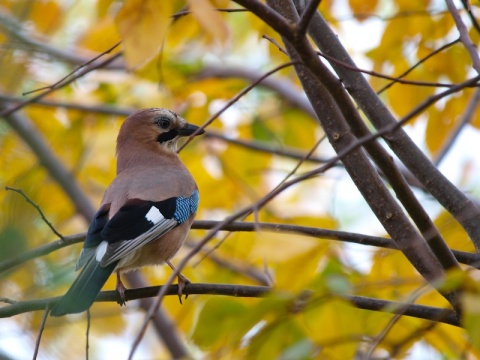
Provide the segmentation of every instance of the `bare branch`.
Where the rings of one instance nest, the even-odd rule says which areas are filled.
[[[304,159],[308,162],[320,163],[324,163],[329,160],[325,158],[321,158],[314,156],[310,156],[307,158],[305,158],[305,153],[293,148],[274,148],[259,142],[231,138],[213,130],[210,130],[202,136],[209,138],[219,139],[226,142],[230,144],[241,146],[249,149],[274,155],[278,155],[298,160]]]
[[[427,87],[439,87],[437,88],[445,87],[449,88],[450,87],[455,86],[455,84],[447,83],[437,83],[421,81],[407,80],[401,79],[407,74],[422,62],[418,62],[414,67],[412,67],[400,76],[396,77],[383,74],[373,71],[362,69],[339,60],[329,55],[325,54],[319,51],[318,54],[326,59],[330,62],[333,62],[349,70],[350,70],[366,74],[383,79],[392,80],[392,82],[377,93],[380,93],[388,87],[393,85],[394,83],[398,83],[408,85]],[[467,87],[478,87],[480,84],[472,84]],[[429,56],[429,57],[436,53],[432,52]],[[448,45],[458,42],[456,41],[448,44]]]
[[[121,53],[118,53],[99,63],[94,63],[84,69],[74,76],[71,76],[70,79],[63,82],[55,87],[44,92],[36,96],[22,102],[10,108],[5,109],[0,112],[0,117],[4,117],[12,114],[25,106],[38,100],[58,89],[59,89],[71,83],[77,79],[96,69],[101,68],[107,65],[115,60],[121,56]]]
[[[462,89],[469,83],[479,81],[480,75],[446,90],[442,93],[432,96],[425,101],[398,122],[384,128],[376,133],[365,136],[341,150],[328,162],[319,168],[306,173],[288,182],[266,195],[256,203],[243,209],[228,217],[213,228],[209,232],[184,258],[177,267],[171,274],[166,284],[170,285],[178,274],[195,254],[199,252],[202,247],[209,242],[222,227],[263,206],[280,193],[296,183],[309,179],[319,174],[324,172],[345,156],[368,142],[385,135],[390,134],[395,131],[415,116],[427,106],[444,97]],[[158,293],[154,305],[149,309],[144,322],[137,336],[134,341],[129,357],[131,359],[144,333],[153,314],[160,304],[167,288],[161,288]],[[422,256],[426,255],[422,251]],[[454,302],[451,298],[450,301]]]
[[[23,190],[10,187],[6,186],[5,189],[19,193],[26,201],[26,202],[30,204],[37,210],[40,215],[42,219],[52,231],[55,235],[56,235],[62,240],[64,240],[64,238],[53,226],[46,218],[44,214],[39,205],[33,202],[23,191]]]
[[[480,74],[480,57],[478,53],[477,47],[472,41],[468,33],[468,30],[452,0],[445,0],[449,11],[450,12],[458,30],[460,34],[460,38],[465,47],[470,55],[472,60],[473,66],[477,73]]]
[[[267,40],[273,44],[273,45],[277,47],[280,52],[288,56],[288,55],[285,49],[273,38],[265,34],[263,34],[262,37],[263,38]]]
[[[37,51],[55,58],[74,64],[80,64],[89,60],[89,56],[77,54],[76,51],[66,50],[57,48],[37,39],[41,38],[40,35],[32,32],[32,27],[30,27],[27,33],[20,23],[9,14],[3,11],[0,11],[0,28],[8,34],[12,38],[26,45],[30,51]],[[116,69],[123,68],[123,66],[112,66]]]
[[[480,211],[473,202],[451,183],[432,163],[403,130],[400,129],[386,137],[387,143],[412,174],[420,181],[427,191],[431,193],[455,218],[465,229],[479,250],[480,248]],[[397,121],[366,80],[360,73],[350,71],[332,62],[332,66],[344,83],[348,91],[375,127],[380,131],[397,123]],[[316,44],[322,52],[355,66],[355,64],[332,30],[320,14],[317,11],[309,29],[309,33]],[[278,26],[276,30],[284,34],[285,30]],[[418,110],[425,107],[421,104],[414,111]],[[430,98],[425,101],[435,100]],[[456,91],[464,87],[460,86]],[[474,83],[479,79],[475,78]]]
[[[296,35],[297,37],[301,37],[305,36],[306,33],[312,19],[321,1],[322,0],[309,0],[302,13],[296,29],[297,33]]]
[[[189,142],[193,140],[197,133],[204,129],[208,126],[225,111],[239,100],[251,90],[259,84],[262,80],[284,68],[288,67],[293,65],[295,63],[289,62],[284,64],[283,64],[276,67],[262,76],[250,85],[245,88],[224,105],[224,106],[209,118],[196,132],[189,136],[187,140],[181,145],[177,151],[178,154]]]
[[[68,74],[53,84],[26,92],[22,93],[23,96],[36,92],[43,90],[53,90],[59,87],[70,77],[74,74],[81,69],[86,67],[105,55],[110,53],[122,43],[120,42],[119,42],[113,46],[105,51],[90,59],[83,63],[78,66]]]
[[[316,115],[311,105],[302,92],[292,82],[285,78],[281,77],[269,77],[264,79],[263,79],[259,85],[270,89],[276,92],[287,101],[315,119]],[[252,82],[256,81],[263,75],[259,70],[244,68],[236,66],[209,66],[204,68],[196,75],[195,79],[202,79],[211,77],[224,78],[240,78],[248,80]]]
[[[181,337],[177,328],[170,318],[166,310],[162,308],[159,308],[153,319],[157,335],[161,338],[173,359],[181,359],[187,357],[188,353],[184,342]],[[142,276],[137,272],[129,272],[124,275],[132,288],[138,289],[147,287],[147,284]],[[139,305],[146,313],[151,305],[152,299],[148,297],[140,298]]]
[[[271,287],[259,286],[233,285],[221,284],[212,284],[190,283],[184,289],[184,294],[193,295],[203,295],[207,294],[240,297],[259,297],[263,296],[271,290]],[[0,307],[0,318],[5,318],[32,311],[44,310],[48,306],[50,307],[62,297],[53,297],[49,298],[25,301],[18,301],[9,306]],[[128,301],[146,298],[153,297],[157,294],[160,288],[165,288],[166,295],[173,295],[178,296],[178,285],[173,285],[169,286],[156,286],[137,289],[127,289],[125,292],[125,299]],[[98,302],[113,302],[117,303],[120,299],[118,291],[113,290],[111,291],[104,291],[100,292],[95,301]]]
[[[434,319],[439,322],[449,324],[455,326],[461,326],[453,310],[414,304],[409,304],[361,296],[347,295],[334,295],[350,302],[358,308],[395,314],[399,313],[405,316],[410,316],[423,319],[430,320]],[[262,297],[272,291],[271,287],[237,285],[192,283],[185,287],[185,293],[191,295],[218,295],[238,297]],[[60,297],[42,299],[18,302],[13,305],[0,308],[0,318],[5,318],[28,312],[42,310],[49,306],[53,305]],[[155,286],[139,289],[126,289],[125,296],[128,301],[154,296],[159,293],[160,286]],[[118,291],[103,291],[96,297],[96,302],[118,302],[119,298]],[[178,290],[177,285],[171,285],[165,290],[165,295],[171,295],[178,296]]]
[[[67,102],[44,100],[39,99],[32,102],[26,105],[35,106],[56,107],[60,108],[77,110],[95,113],[112,115],[127,116],[131,114],[137,110],[135,109],[130,109],[126,108],[122,109],[111,106],[105,105],[88,105],[78,104]],[[24,99],[19,97],[5,94],[0,94],[0,101],[6,103],[10,102],[13,103],[19,103],[24,102]]]
[[[471,98],[464,113],[461,118],[461,120],[458,124],[449,135],[446,142],[439,153],[435,159],[434,164],[438,167],[444,158],[448,153],[454,144],[458,137],[462,131],[471,120],[474,114],[478,104],[480,100],[480,89],[477,89],[474,94]]]
[[[426,61],[430,58],[442,51],[452,46],[460,41],[459,37],[458,39],[452,41],[448,43],[433,51],[418,61],[412,66],[404,72],[395,78],[395,80],[386,85],[380,89],[376,92],[379,95],[383,92],[385,91],[396,83],[397,83],[397,79],[403,78],[416,68]]]
[[[389,238],[379,237],[348,232],[303,226],[285,224],[269,223],[233,222],[221,226],[218,231],[243,232],[264,231],[285,234],[292,234],[329,240],[335,240],[344,242],[376,247],[394,249],[398,249],[395,243]],[[14,257],[0,263],[0,273],[7,271],[28,261],[48,254],[62,248],[83,242],[85,238],[86,233],[80,233],[64,237],[64,240],[57,240],[26,252],[16,257]],[[465,252],[464,251],[452,250],[458,261],[462,263],[476,268],[480,268],[480,254]],[[192,226],[192,229],[199,229],[208,230],[218,226],[220,221],[196,220]],[[198,245],[192,244],[193,247]]]
[[[28,261],[39,257],[44,256],[52,252],[67,246],[68,246],[85,241],[85,233],[76,234],[64,237],[63,239],[48,243],[32,250],[25,252],[15,257],[12,257],[0,263],[0,273],[4,272],[24,263]]]
[[[40,325],[39,332],[36,339],[33,357],[33,360],[36,360],[37,358],[41,340],[42,335],[45,328],[46,321],[50,312],[48,305],[45,308],[45,309],[41,324]]]
[[[45,139],[29,120],[18,113],[10,113],[10,115],[4,115],[4,119],[28,145],[32,150],[33,154],[37,157],[41,165],[47,169],[51,177],[55,179],[72,201],[78,211],[88,222],[94,216],[95,210],[88,199],[81,190],[79,185],[72,175],[64,166],[48,145]],[[3,109],[2,105],[0,105],[0,109]]]

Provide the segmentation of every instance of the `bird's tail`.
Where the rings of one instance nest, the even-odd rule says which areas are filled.
[[[103,286],[117,265],[118,261],[111,264],[103,268],[93,255],[84,267],[81,272],[65,295],[55,304],[51,311],[51,316],[61,316],[67,314],[79,313],[87,310],[92,304]]]

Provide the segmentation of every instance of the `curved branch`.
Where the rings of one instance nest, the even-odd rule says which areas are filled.
[[[45,167],[49,173],[61,187],[72,201],[78,211],[88,222],[93,217],[95,210],[88,199],[81,190],[79,185],[71,174],[51,150],[46,141],[30,121],[25,117],[16,112],[2,116],[5,120],[28,145],[39,161],[41,165]],[[0,103],[0,111],[4,108]]]
[[[92,63],[84,68],[75,75],[70,76],[70,78],[54,86],[38,95],[24,101],[10,108],[0,110],[0,117],[5,117],[10,115],[14,113],[25,106],[36,101],[57,90],[63,87],[84,76],[90,72],[95,70],[106,66],[114,61],[122,55],[121,53],[117,53],[104,60],[98,63],[96,62]],[[108,53],[114,49],[113,47],[109,50],[103,53],[105,54]]]
[[[398,129],[395,133],[391,133],[386,139],[389,146],[410,171],[422,184],[425,188],[440,204],[444,206],[465,229],[474,243],[477,249],[480,249],[480,211],[472,201],[449,181],[431,162],[406,133],[403,129]],[[395,127],[397,121],[366,80],[361,74],[355,71],[351,71],[332,61],[332,66],[345,85],[349,93],[379,132],[388,127]],[[357,67],[332,30],[319,12],[316,12],[308,33],[322,52],[351,65]],[[242,3],[248,1],[236,1]],[[279,27],[277,31],[283,31]],[[295,0],[298,6],[299,1]]]
[[[293,234],[321,239],[334,240],[350,243],[398,250],[397,246],[391,239],[342,231],[286,224],[266,223],[240,222],[232,222],[221,226],[218,231],[243,232],[252,232],[260,230],[270,232],[285,234]],[[0,273],[7,271],[28,261],[46,255],[64,247],[83,242],[85,238],[86,233],[80,233],[64,237],[64,240],[58,240],[41,246],[9,259],[0,263]],[[480,254],[456,250],[451,250],[459,262],[480,269]],[[221,222],[217,221],[197,220],[192,224],[192,229],[196,229],[209,230],[218,226]]]
[[[402,303],[360,296],[346,295],[334,295],[351,303],[355,306],[361,309],[397,314],[445,323],[456,326],[460,325],[453,310],[414,304]],[[212,284],[190,283],[184,289],[184,294],[193,295],[217,295],[239,297],[254,298],[263,297],[273,290],[266,286],[251,286],[230,284]],[[0,308],[0,318],[6,318],[32,311],[45,310],[46,307],[50,307],[60,298],[58,297],[15,302],[8,300],[9,305]],[[125,297],[127,301],[147,298],[156,296],[159,292],[162,286],[154,286],[136,289],[129,289],[125,291]],[[95,302],[116,302],[120,301],[120,297],[117,291],[102,291],[96,298]],[[171,285],[165,290],[165,295],[173,295],[178,296],[178,285]],[[6,299],[0,299],[6,302]]]
[[[457,9],[452,0],[445,0],[450,13],[451,13],[453,19],[460,34],[460,38],[465,47],[470,55],[474,69],[480,74],[480,57],[478,53],[477,47],[472,41],[468,33],[468,30],[461,17]]]
[[[259,85],[270,89],[276,92],[294,106],[298,108],[316,120],[316,115],[310,103],[301,91],[297,90],[296,86],[285,78],[273,78],[269,77],[261,81]],[[229,66],[207,66],[197,73],[195,78],[200,80],[206,78],[216,77],[217,78],[239,78],[248,80],[253,82],[259,79],[263,74],[256,70],[239,67]]]
[[[28,46],[30,51],[37,51],[47,55],[72,64],[79,65],[89,61],[92,57],[77,54],[73,51],[69,51],[55,47],[37,39],[41,37],[37,34],[33,33],[31,27],[28,32],[24,30],[23,26],[15,19],[10,15],[0,10],[0,27],[5,32],[13,39]],[[120,69],[125,69],[123,64],[112,63],[104,68],[117,70]]]

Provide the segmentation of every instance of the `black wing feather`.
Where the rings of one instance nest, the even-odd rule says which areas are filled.
[[[127,202],[119,210],[105,225],[101,233],[102,239],[107,241],[110,243],[125,240],[131,240],[145,233],[152,228],[155,224],[146,218],[147,213],[154,207],[158,209],[163,216],[167,219],[172,219],[176,209],[176,198],[171,198],[157,202],[148,201],[137,199],[132,199]]]

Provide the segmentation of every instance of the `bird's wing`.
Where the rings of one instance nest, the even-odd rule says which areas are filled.
[[[90,224],[82,250],[76,264],[75,269],[76,271],[83,267],[94,254],[95,254],[97,246],[104,240],[101,235],[102,231],[109,220],[109,216],[110,204],[103,204],[100,208],[95,215],[93,220]]]
[[[96,252],[96,260],[99,261],[101,266],[107,266],[140,248],[151,241],[157,239],[178,225],[186,221],[190,216],[196,212],[198,204],[198,191],[194,191],[190,197],[173,197],[157,202],[138,199],[129,199],[106,224],[101,232],[101,236],[104,240],[98,246]]]

